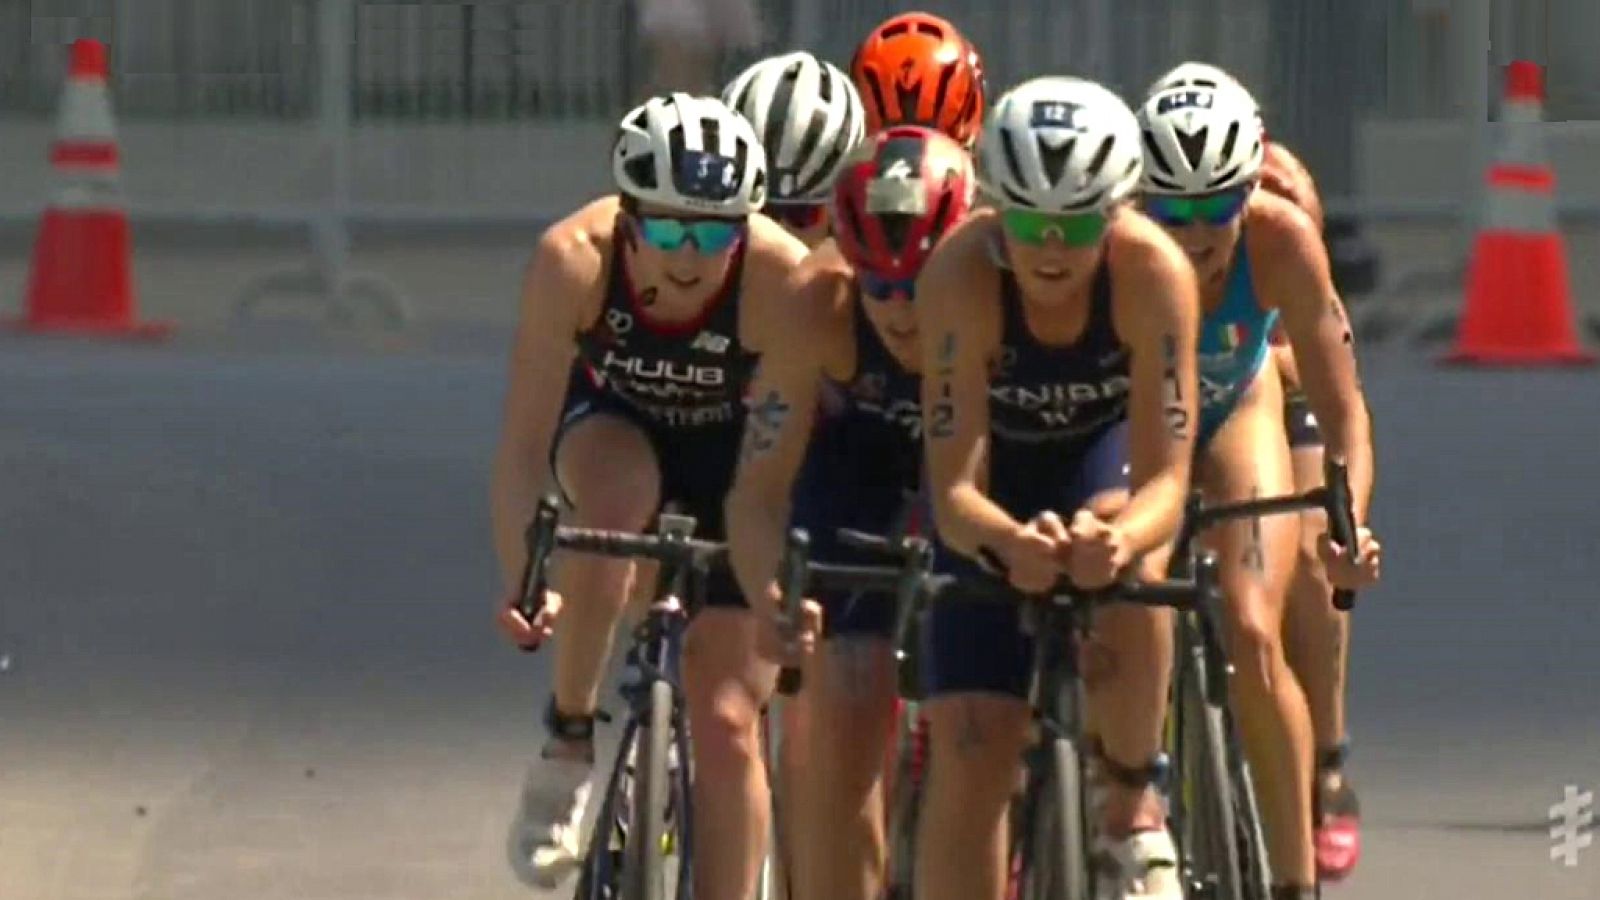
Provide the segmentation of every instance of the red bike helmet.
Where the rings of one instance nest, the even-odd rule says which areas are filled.
[[[985,84],[982,62],[974,46],[947,20],[920,11],[897,15],[879,24],[857,48],[849,70],[866,109],[868,133],[896,125],[919,125],[937,129],[969,148],[981,130],[985,108]]]
[[[918,126],[897,126],[871,135],[847,157],[835,186],[833,201],[835,239],[843,255],[854,267],[886,281],[912,281],[941,237],[971,209],[976,181],[970,156],[955,140],[938,131]]]

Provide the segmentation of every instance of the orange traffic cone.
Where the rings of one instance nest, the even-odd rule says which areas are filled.
[[[137,322],[131,266],[131,235],[120,189],[120,159],[107,83],[107,56],[103,43],[80,39],[71,46],[71,68],[63,92],[51,162],[61,182],[55,198],[42,215],[32,261],[25,316],[19,326],[28,331],[91,334],[132,337],[160,337],[170,332],[170,324]]]
[[[1515,61],[1508,65],[1501,142],[1488,172],[1485,217],[1475,241],[1468,275],[1465,307],[1449,362],[1497,365],[1585,364],[1596,359],[1579,344],[1571,296],[1566,249],[1555,219],[1554,200],[1555,179],[1544,150],[1542,129],[1543,75],[1540,67],[1529,61]]]

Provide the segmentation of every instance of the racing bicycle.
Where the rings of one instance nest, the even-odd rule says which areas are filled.
[[[1271,876],[1264,831],[1251,774],[1228,702],[1228,677],[1232,670],[1220,637],[1219,603],[1204,603],[1178,617],[1169,717],[1173,783],[1170,818],[1181,852],[1182,870],[1188,895],[1196,900],[1270,900]],[[1333,541],[1350,547],[1354,532],[1347,468],[1332,459],[1325,465],[1325,485],[1302,494],[1207,506],[1198,491],[1191,494],[1169,572],[1173,577],[1186,578],[1196,565],[1196,537],[1207,529],[1226,521],[1318,509],[1326,510]],[[1354,594],[1337,590],[1332,602],[1345,611],[1353,607]]]
[[[664,513],[658,516],[655,535],[560,526],[558,500],[542,499],[525,535],[528,553],[519,593],[521,613],[531,621],[543,605],[550,555],[557,550],[623,558],[652,560],[660,564],[653,598],[642,622],[633,630],[625,658],[626,673],[619,690],[627,706],[621,738],[581,865],[575,900],[686,900],[692,896],[693,837],[690,810],[690,758],[681,677],[682,644],[690,607],[702,599],[710,566],[726,564],[725,545],[691,538],[697,523],[693,517]]]

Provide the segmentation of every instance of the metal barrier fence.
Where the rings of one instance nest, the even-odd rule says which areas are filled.
[[[1184,0],[927,0],[920,6],[955,20],[983,50],[996,89],[1041,72],[1070,71],[1095,77],[1131,95],[1179,58],[1202,58],[1224,64],[1257,88],[1275,131],[1308,154],[1313,167],[1336,194],[1352,188],[1350,135],[1362,118],[1455,118],[1479,107],[1481,89],[1461,77],[1479,61],[1462,59],[1460,29],[1478,3],[1443,0]],[[635,22],[651,0],[355,0],[349,86],[354,119],[491,121],[614,116],[639,94],[645,63]],[[0,0],[0,113],[48,114],[54,109],[66,44],[76,37],[97,37],[113,46],[114,98],[123,117],[303,119],[313,115],[319,92],[315,0]],[[1499,63],[1519,55],[1551,66],[1551,119],[1600,115],[1600,59],[1588,47],[1600,24],[1600,4],[1590,0],[1483,0],[1491,9],[1490,51]],[[757,5],[766,28],[760,52],[806,46],[842,63],[871,24],[905,7],[894,0],[743,0]],[[753,53],[725,59],[727,75]]]
[[[229,204],[162,210],[165,216],[206,221],[234,219],[312,227],[321,284],[340,284],[348,221],[483,221],[484,211],[450,205],[464,181],[439,178],[441,202],[376,205],[352,200],[352,122],[522,124],[611,121],[637,95],[645,75],[637,22],[645,0],[0,0],[0,115],[48,116],[55,108],[68,42],[94,36],[112,45],[113,89],[119,114],[131,120],[210,123],[277,124],[297,150],[304,132],[319,149],[309,164],[331,184],[309,208]],[[1468,223],[1486,149],[1493,62],[1524,56],[1550,64],[1552,119],[1600,106],[1600,56],[1588,52],[1587,37],[1600,29],[1600,2],[1593,0],[1105,0],[928,0],[920,6],[953,19],[981,47],[996,91],[1036,73],[1073,72],[1097,78],[1132,96],[1169,65],[1186,58],[1211,59],[1237,72],[1258,90],[1273,131],[1307,158],[1336,210]],[[1355,196],[1354,139],[1358,122],[1369,118],[1454,119],[1462,126],[1450,151],[1468,182],[1440,202]],[[725,74],[758,53],[805,46],[842,63],[869,26],[905,6],[892,0],[744,0],[759,5],[764,25],[761,45],[723,59]],[[420,137],[406,133],[380,151],[366,144],[361,171],[388,164],[398,186],[428,183],[433,172],[408,167],[416,149],[470,174],[473,148],[439,143],[438,129]],[[549,216],[549,207],[513,215]]]
[[[1269,106],[1282,115],[1342,106],[1357,114],[1406,118],[1450,117],[1464,98],[1452,21],[1466,5],[1445,0],[1310,0],[1293,3],[1253,0],[927,0],[919,6],[954,19],[982,48],[997,86],[1043,71],[1077,71],[1133,92],[1176,58],[1199,57],[1223,62],[1266,91]],[[357,117],[470,119],[611,115],[637,90],[643,65],[634,24],[644,0],[358,0],[352,82]],[[52,111],[64,45],[77,37],[96,37],[113,45],[118,107],[126,116],[306,116],[316,96],[314,0],[0,0],[0,113]],[[1498,62],[1519,54],[1551,65],[1551,118],[1600,116],[1600,67],[1589,45],[1600,20],[1600,5],[1590,0],[1496,0],[1493,52]],[[893,0],[755,0],[766,26],[763,49],[808,46],[841,62],[869,25],[906,6]]]

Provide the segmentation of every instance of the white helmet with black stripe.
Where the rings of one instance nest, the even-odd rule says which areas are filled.
[[[1236,83],[1208,86],[1193,84],[1159,90],[1142,105],[1137,116],[1144,135],[1145,161],[1140,187],[1144,192],[1159,194],[1196,195],[1231,189],[1255,181],[1264,162],[1264,143],[1259,108],[1249,92]]]
[[[1002,207],[1020,207],[1056,213],[1104,212],[1127,197],[1138,184],[1142,162],[1139,127],[1131,110],[1115,93],[1097,83],[1072,77],[1042,77],[1025,82],[998,98],[976,148],[980,189]]]
[[[675,93],[652,98],[629,112],[621,121],[612,156],[614,177],[618,190],[629,197],[682,212],[737,217],[760,211],[767,197],[766,156],[751,124],[717,98]]]
[[[843,71],[807,52],[793,52],[758,61],[734,78],[722,91],[723,102],[750,121],[766,152],[770,174],[772,202],[825,202],[846,156],[865,136],[865,115],[858,92]]]

